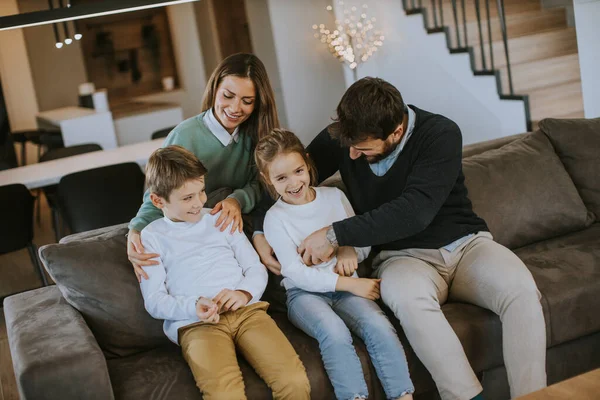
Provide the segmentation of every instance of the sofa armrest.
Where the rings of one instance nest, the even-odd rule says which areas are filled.
[[[80,313],[68,304],[55,285],[11,296],[5,299],[4,308],[9,345],[21,400],[33,399],[37,400],[52,399],[114,399],[105,357]]]

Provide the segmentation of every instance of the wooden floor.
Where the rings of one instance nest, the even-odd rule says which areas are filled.
[[[0,297],[6,297],[14,293],[35,289],[42,286],[40,279],[31,262],[27,249],[0,256]],[[16,385],[7,337],[4,314],[4,309],[0,307],[0,400],[18,400],[19,396]],[[35,222],[34,229],[34,243],[39,246],[55,242],[54,235],[51,225],[50,211],[43,196],[41,196],[41,224]]]

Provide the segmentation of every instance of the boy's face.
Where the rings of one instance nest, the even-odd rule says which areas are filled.
[[[189,180],[182,186],[172,191],[168,200],[158,196],[154,193],[151,193],[151,199],[153,203],[157,208],[161,209],[166,217],[175,222],[199,222],[201,215],[200,213],[207,200],[207,196],[205,192],[204,176],[200,178],[193,180]]]

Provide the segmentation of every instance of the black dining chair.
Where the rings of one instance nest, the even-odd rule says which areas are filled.
[[[167,128],[159,130],[158,130],[152,133],[151,138],[153,140],[160,138],[162,138],[167,137],[170,132],[176,127],[174,126],[172,127]]]
[[[62,135],[60,131],[53,131],[42,129],[34,129],[36,130],[17,131],[11,133],[14,141],[21,144],[21,165],[26,165],[26,146],[28,142],[32,143],[38,146],[38,161],[42,153],[42,148],[50,149],[64,147],[64,144],[62,139]]]
[[[4,122],[0,123],[0,170],[4,170],[14,168],[16,168],[18,165],[15,148],[14,147],[13,138],[10,132],[8,125],[8,121],[6,118]]]
[[[28,249],[32,263],[36,269],[44,286],[48,286],[48,282],[37,254],[37,246],[33,243],[34,229],[33,219],[34,199],[29,190],[23,184],[12,184],[10,185],[0,186],[0,207],[3,211],[2,222],[0,225],[0,255],[6,254],[26,248]]]
[[[45,162],[69,157],[82,154],[103,150],[101,146],[94,143],[86,144],[51,149],[46,152],[40,157],[39,162]],[[57,194],[58,185],[56,185],[43,187],[44,194],[50,207],[52,215],[52,224],[56,240],[58,242],[62,236],[62,228],[60,213],[58,209],[56,196]],[[40,203],[38,200],[38,215],[40,215]]]
[[[59,211],[71,233],[78,233],[130,221],[136,214],[142,202],[145,177],[137,163],[131,162],[102,167],[70,174],[63,177],[58,184],[57,200]]]

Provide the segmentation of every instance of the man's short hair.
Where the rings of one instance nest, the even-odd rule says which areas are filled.
[[[328,129],[332,138],[339,140],[342,145],[351,146],[368,139],[378,139],[385,140],[403,121],[405,110],[405,105],[399,90],[381,78],[365,77],[352,84],[344,94],[337,108],[337,117]]]
[[[163,198],[168,201],[171,193],[175,190],[183,186],[187,181],[199,179],[207,173],[206,169],[200,161],[193,153],[179,145],[171,145],[157,150],[151,155],[146,167],[146,183],[150,191]]]

